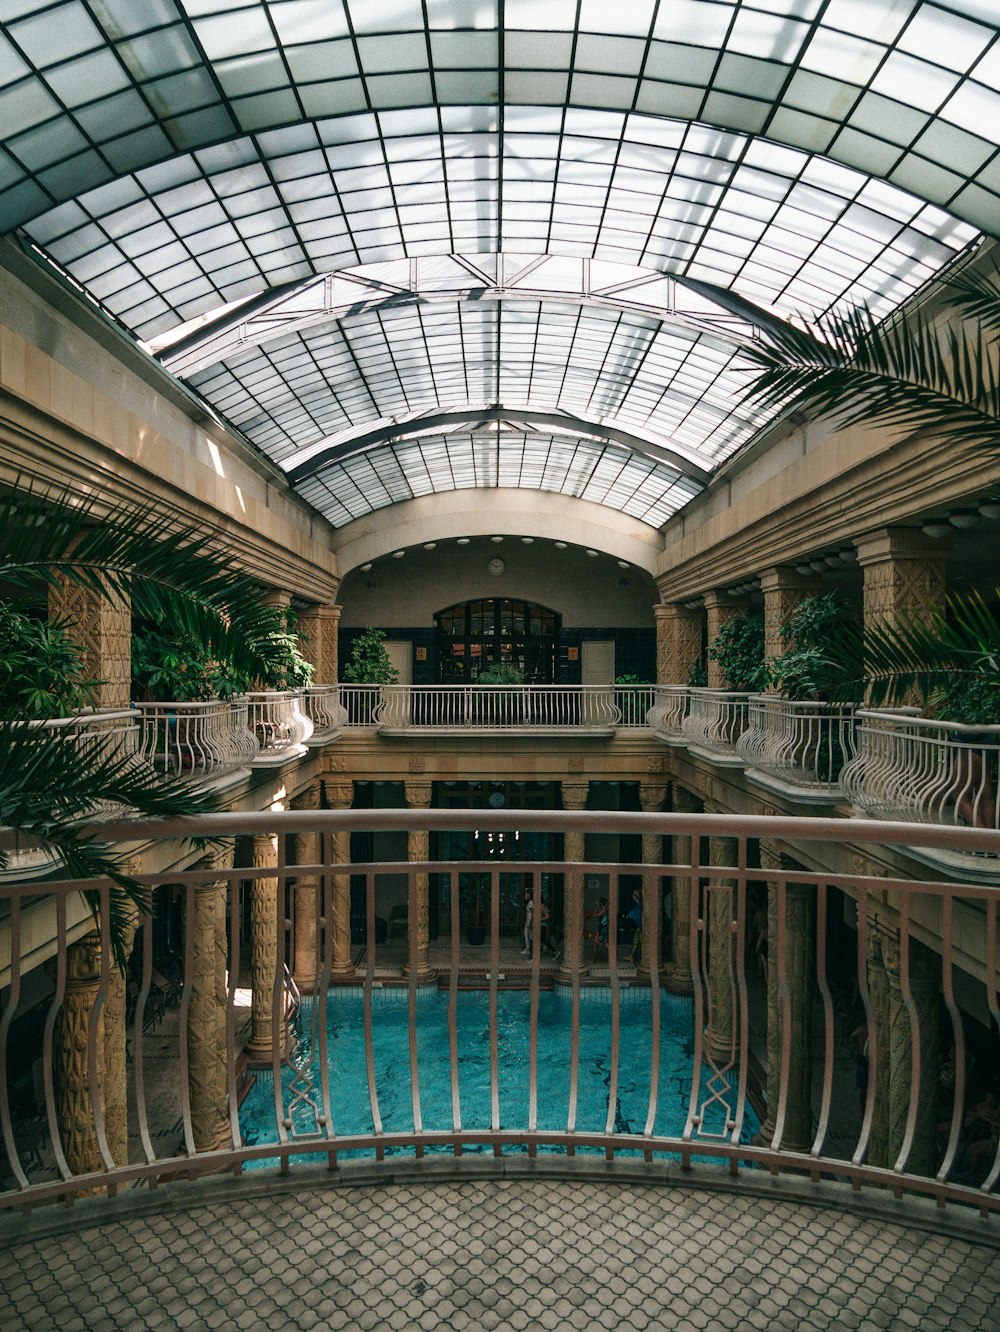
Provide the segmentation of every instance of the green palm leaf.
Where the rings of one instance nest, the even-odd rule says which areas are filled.
[[[137,759],[124,739],[105,732],[84,733],[70,725],[58,728],[29,725],[0,718],[0,823],[11,829],[19,841],[39,845],[60,855],[66,877],[109,879],[113,884],[110,897],[110,933],[117,962],[124,964],[123,931],[132,906],[144,906],[148,892],[126,872],[124,854],[101,841],[92,824],[85,832],[85,821],[100,817],[102,807],[127,808],[146,815],[175,816],[206,812],[214,806],[210,796],[178,780],[164,777]],[[100,910],[100,892],[96,889],[84,893],[93,911]],[[0,850],[0,867],[8,858]]]

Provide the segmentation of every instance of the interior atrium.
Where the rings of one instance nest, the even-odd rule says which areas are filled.
[[[0,0],[0,628],[0,1259],[3,1327],[219,1326],[236,1317],[224,1245],[195,1284],[80,1295],[91,1248],[146,1253],[158,1223],[176,1274],[193,1261],[166,1226],[172,1207],[212,1235],[239,1225],[245,1326],[909,1326],[994,1327],[1000,1287],[1000,1007],[997,978],[1000,740],[996,656],[1000,563],[1000,14],[987,0]],[[116,584],[98,533],[122,533],[134,517],[161,552],[154,587],[204,553],[265,611],[287,652],[277,676],[228,677],[145,592],[138,544]],[[96,786],[78,803],[30,760],[31,737],[57,750],[121,757],[169,794],[146,806]],[[872,683],[878,635],[959,634],[971,619],[980,635],[953,679]],[[55,840],[56,812],[71,830],[89,819],[146,905],[131,914]],[[560,1230],[554,1215],[574,1216],[579,1249],[620,1265],[560,1289],[523,1263]],[[468,991],[483,996],[484,1119],[460,1115],[458,1013]],[[564,1004],[569,1107],[546,1117],[546,1003]],[[398,1002],[406,1122],[389,1122],[377,1013]],[[289,1313],[267,1254],[289,1244],[350,1256],[303,1274]],[[523,1113],[507,1108],[504,1019],[507,990],[523,1001]],[[356,1031],[364,1122],[334,1130],[349,1055],[334,1040]],[[418,1066],[437,1039],[446,1059],[443,1121],[423,1117]],[[851,694],[823,684],[828,652],[864,637],[867,663]],[[677,1250],[688,1196],[692,1253],[716,1246],[707,1305]],[[601,1024],[597,1123],[585,1123],[581,1048]],[[441,1245],[479,1244],[445,1297]],[[427,1225],[438,1239],[402,1258],[383,1238]],[[644,1308],[600,1301],[649,1279]],[[782,1227],[812,1227],[794,1270]],[[626,1032],[639,1008],[650,1026],[640,1057]],[[883,1236],[866,1296],[856,1270]],[[275,1221],[295,1190],[312,1212]],[[648,1272],[607,1256],[650,1251]],[[620,1228],[603,1232],[587,1189]]]

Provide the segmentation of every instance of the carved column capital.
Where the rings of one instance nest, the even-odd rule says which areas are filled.
[[[589,782],[577,783],[564,781],[560,783],[562,805],[564,810],[585,810],[589,794]]]
[[[319,781],[314,781],[293,797],[291,801],[291,809],[312,811],[319,809],[320,805],[321,790]]]
[[[408,808],[430,808],[433,792],[432,784],[428,782],[412,782],[406,781],[404,785],[404,793]]]
[[[641,782],[639,790],[640,805],[643,812],[661,812],[666,799],[667,789],[665,785]]]
[[[326,781],[324,785],[326,800],[330,808],[344,810],[352,807],[354,798],[354,787],[353,782],[333,783]]]

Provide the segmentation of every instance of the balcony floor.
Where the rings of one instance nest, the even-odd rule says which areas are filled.
[[[1000,1289],[1000,1254],[995,1246],[910,1227],[903,1207],[892,1220],[782,1199],[596,1180],[592,1165],[588,1177],[445,1180],[302,1190],[258,1182],[267,1197],[239,1194],[186,1207],[175,1191],[171,1210],[90,1225],[97,1200],[80,1203],[58,1222],[39,1213],[5,1234],[18,1240],[0,1254],[0,1325],[6,1330],[258,1327],[439,1329],[528,1328],[995,1329]],[[141,1201],[135,1192],[121,1200],[126,1208]],[[25,1234],[40,1222],[42,1232],[30,1241]]]

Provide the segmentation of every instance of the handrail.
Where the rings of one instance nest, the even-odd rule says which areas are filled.
[[[762,998],[745,966],[759,870],[750,844],[763,834],[759,817],[574,811],[393,810],[208,815],[174,820],[121,819],[99,825],[103,835],[164,850],[186,837],[276,839],[271,863],[231,867],[190,856],[189,866],[141,876],[153,895],[180,893],[186,921],[178,1022],[176,1104],[162,1110],[143,1093],[153,1066],[143,1045],[144,1012],[155,968],[152,930],[143,930],[129,1064],[120,1066],[140,1118],[143,1154],[126,1162],[102,1116],[107,1021],[117,1021],[106,999],[116,978],[106,930],[71,944],[64,905],[80,883],[0,884],[0,899],[10,904],[11,994],[23,989],[19,923],[40,893],[56,901],[56,974],[92,977],[86,985],[57,985],[37,1055],[62,1081],[47,1081],[39,1108],[59,1149],[38,1167],[22,1153],[6,1043],[12,1014],[0,1024],[0,1127],[11,1168],[0,1206],[24,1209],[85,1190],[182,1179],[274,1161],[285,1171],[317,1158],[349,1171],[351,1153],[364,1152],[372,1179],[394,1169],[399,1153],[455,1155],[484,1145],[501,1160],[511,1150],[597,1151],[662,1179],[658,1155],[673,1155],[697,1183],[702,1160],[726,1163],[737,1183],[746,1167],[761,1166],[823,1197],[831,1179],[1000,1213],[998,1152],[973,1152],[965,1135],[965,1033],[949,984],[954,970],[985,976],[987,1008],[998,1011],[995,947],[1000,888],[916,873],[909,846],[968,851],[1000,860],[1000,830],[771,816],[766,836],[829,866],[818,872],[791,861],[769,870],[768,973],[777,989],[763,1137],[752,1142],[747,1008]],[[538,930],[527,962],[502,940],[500,902],[511,863],[487,860],[293,864],[291,837],[317,831],[322,847],[344,846],[346,832],[381,829],[403,832],[640,833],[647,848],[669,836],[685,853],[676,863],[523,861],[516,868],[531,884],[536,910],[548,903],[550,928],[563,930],[561,970],[571,1037],[545,1059],[568,1061],[597,1014],[581,1001],[601,1002],[609,1016],[599,1120],[528,1122],[505,1091],[503,1121],[459,1116],[467,1094],[456,1043],[442,1043],[453,1095],[445,1118],[399,1120],[398,1105],[426,1106],[426,1051],[418,1036],[431,993],[424,890],[431,873],[452,886],[440,923],[448,939],[432,962],[452,989],[476,967],[495,1003],[499,973],[518,966],[530,996],[525,1036],[538,1048],[544,962]],[[623,1004],[645,1005],[666,977],[691,996],[676,1006],[640,1066],[653,1070],[675,1045],[690,1050],[684,1123],[661,1120],[662,1106],[677,1097],[650,1073],[635,1096],[620,1077]],[[582,932],[591,874],[601,878],[612,921],[626,902],[628,875],[645,881],[641,960],[654,984],[643,989],[611,930],[607,940],[607,984],[592,992]],[[249,970],[258,1031],[272,1031],[271,1076],[263,1073],[252,1130],[239,1118],[235,1042],[219,1043],[222,1030],[235,1033],[236,986],[222,986],[214,945],[226,937],[227,898],[231,915],[226,967],[231,978]],[[364,1014],[357,1090],[368,1123],[349,1117],[338,1096],[355,1074],[322,1014],[337,1001],[333,975],[353,978]],[[852,1015],[838,1006],[836,979],[849,991],[852,976],[861,996],[867,1088],[861,1112],[837,1064]],[[290,1054],[283,957],[290,947],[298,968],[311,961],[318,997],[303,1000],[292,1072],[281,1076]],[[488,886],[487,943],[474,950],[462,938],[459,877],[480,875]],[[952,1131],[941,1140],[939,1000],[927,978],[944,974],[954,1077],[944,1116]],[[365,965],[359,972],[346,931],[351,874],[362,876],[367,909]],[[411,1057],[386,1054],[382,1021],[395,975]],[[378,941],[376,921],[401,894],[408,904],[408,948]],[[486,1082],[509,1076],[494,1022],[477,1053]],[[666,955],[659,926],[663,876],[671,882],[678,931]],[[904,861],[908,868],[886,874],[846,868],[865,847],[875,847],[880,869]],[[884,1043],[901,1022],[918,1033],[907,1061]],[[54,1090],[92,1065],[98,1075],[81,1081],[71,1108]],[[829,919],[854,920],[848,935],[827,946],[821,926]],[[241,954],[239,916],[247,906],[252,924],[250,956]],[[398,1096],[385,1086],[387,1057],[404,1080]],[[527,1064],[531,1105],[538,1102],[538,1057]],[[823,1017],[813,1045],[807,1037],[817,993]],[[185,1142],[164,1137],[179,1107]],[[851,965],[844,966],[845,938],[853,938]],[[300,927],[312,952],[301,957]],[[888,1116],[889,1100],[909,1115]]]

